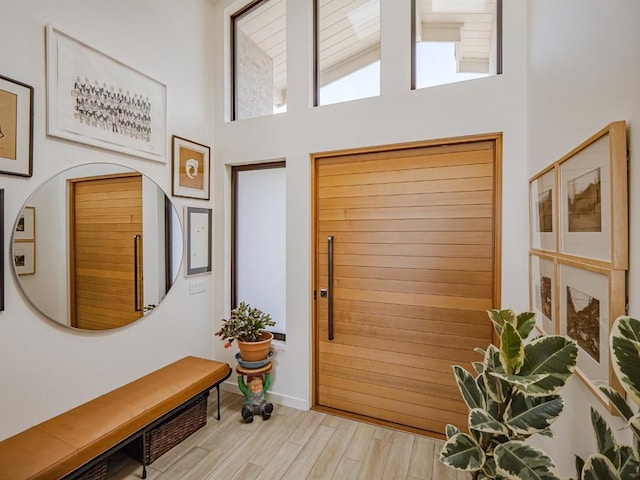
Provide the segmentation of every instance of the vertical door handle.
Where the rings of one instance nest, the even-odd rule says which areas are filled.
[[[327,287],[328,307],[328,340],[330,341],[334,339],[333,322],[333,242],[334,236],[327,236],[328,248],[328,283]]]
[[[140,302],[141,297],[140,293],[139,276],[139,245],[140,235],[134,235],[133,239],[134,243],[134,253],[133,257],[134,269],[134,311],[138,312],[141,311]]]

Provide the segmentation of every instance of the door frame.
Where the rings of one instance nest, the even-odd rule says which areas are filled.
[[[501,220],[502,204],[502,132],[491,133],[385,145],[311,153],[311,253],[311,298],[312,302],[311,329],[311,351],[312,355],[311,372],[311,409],[331,413],[339,412],[344,416],[368,422],[423,434],[424,430],[400,425],[383,420],[366,417],[353,413],[338,410],[318,404],[319,347],[318,324],[318,278],[317,274],[318,234],[318,179],[317,170],[321,160],[338,156],[359,155],[369,153],[380,153],[398,151],[427,147],[447,146],[488,141],[494,142],[494,159],[493,238],[494,242],[493,283],[493,308],[499,308],[501,304],[501,282],[502,224]],[[498,339],[494,330],[493,335],[493,343],[497,343]]]

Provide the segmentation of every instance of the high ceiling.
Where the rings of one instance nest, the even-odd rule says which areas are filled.
[[[380,15],[379,0],[319,0],[319,50],[321,83],[326,84],[380,59]],[[472,73],[488,73],[490,62],[495,43],[496,0],[416,0],[416,19],[419,19],[416,31],[418,41],[440,41],[455,42],[458,71]],[[286,102],[286,0],[270,0],[239,19],[239,27],[273,59],[274,77],[274,88],[281,93],[276,95]]]

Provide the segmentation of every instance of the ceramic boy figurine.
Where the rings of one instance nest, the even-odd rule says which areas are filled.
[[[242,408],[242,416],[246,423],[251,423],[255,414],[261,415],[264,420],[268,420],[273,412],[273,404],[266,400],[266,393],[270,385],[270,374],[268,371],[265,375],[264,381],[262,375],[254,376],[248,375],[246,385],[242,374],[238,376],[238,383],[240,390],[245,396],[245,402]]]

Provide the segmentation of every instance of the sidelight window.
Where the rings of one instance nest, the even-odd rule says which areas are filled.
[[[286,328],[286,177],[285,162],[277,162],[254,165],[232,167],[233,226],[232,231],[232,309],[243,301],[269,314],[276,323],[272,330],[276,339],[285,340]]]

